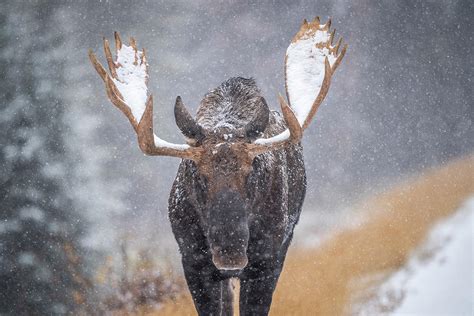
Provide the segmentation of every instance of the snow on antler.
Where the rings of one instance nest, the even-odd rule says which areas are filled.
[[[329,76],[333,73],[344,55],[346,47],[338,55],[341,39],[336,46],[332,46],[335,30],[330,33],[330,20],[325,24],[321,25],[318,17],[310,22],[304,21],[299,31],[293,39],[287,50],[286,57],[286,89],[290,107],[292,108],[302,128],[305,129],[310,122],[318,107],[317,100],[321,103],[329,87],[330,78],[327,78],[327,88],[323,84],[325,76],[325,64],[327,59],[330,67]],[[318,98],[320,93],[325,94]]]
[[[121,48],[117,48],[116,74],[116,78],[112,78],[113,81],[123,98],[124,102],[129,106],[131,111],[137,122],[139,122],[145,110],[148,92],[147,89],[147,81],[148,79],[146,58],[143,51],[138,50],[132,46],[135,44],[129,46],[122,44]]]
[[[154,134],[153,129],[153,96],[148,94],[147,87],[148,76],[145,50],[138,50],[134,39],[130,38],[130,45],[123,45],[119,35],[116,31],[115,36],[115,44],[117,57],[115,62],[110,49],[108,40],[104,39],[104,47],[106,58],[109,67],[110,75],[105,69],[94,54],[92,50],[89,50],[89,57],[95,69],[105,83],[107,95],[110,100],[129,120],[137,134],[140,149],[147,155],[155,155],[170,156],[182,158],[195,159],[200,155],[200,149],[192,148],[186,144],[175,144],[167,142]]]
[[[258,154],[277,148],[281,148],[300,141],[304,130],[308,127],[318,108],[328,92],[332,75],[344,57],[347,46],[346,44],[340,53],[338,52],[343,39],[339,40],[336,46],[332,46],[335,30],[330,33],[331,20],[322,26],[317,16],[312,22],[304,21],[299,31],[294,37],[287,50],[285,62],[285,74],[286,92],[289,104],[280,95],[279,100],[287,129],[281,133],[270,138],[259,138],[253,144],[249,146],[251,150]]]

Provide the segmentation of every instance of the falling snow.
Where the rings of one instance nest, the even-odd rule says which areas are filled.
[[[90,47],[106,66],[101,37],[111,38],[117,30],[125,42],[117,56],[118,76],[114,81],[137,121],[142,117],[148,95],[154,94],[154,143],[178,149],[189,148],[175,124],[173,106],[177,95],[181,96],[194,118],[203,96],[230,77],[254,78],[271,111],[279,110],[277,93],[285,94],[285,55],[287,59],[289,101],[302,125],[323,81],[326,50],[315,47],[330,36],[322,30],[291,44],[303,20],[319,15],[323,24],[330,16],[339,36],[348,44],[347,53],[333,78],[328,94],[302,139],[308,185],[302,214],[292,248],[314,243],[344,226],[343,220],[358,224],[354,205],[404,180],[474,152],[472,89],[473,70],[472,3],[463,0],[446,2],[416,0],[407,2],[309,1],[143,1],[132,4],[124,0],[89,2],[3,1],[0,16],[0,174],[0,314],[30,315],[99,314],[111,310],[129,314],[141,309],[140,299],[145,297],[152,309],[163,308],[163,300],[187,294],[178,247],[168,220],[168,198],[180,161],[169,157],[144,157],[137,145],[136,135],[124,115],[109,103],[103,84],[86,57]],[[447,260],[433,260],[425,275],[414,260],[402,269],[388,286],[398,293],[409,293],[398,311],[403,312],[423,301],[434,307],[439,303],[420,298],[428,291],[417,280],[425,277],[428,285],[438,282],[429,271],[443,272],[445,267],[453,279],[465,280],[456,267],[451,270],[451,246],[466,250],[459,241],[465,223],[459,223],[459,235],[449,234],[451,242],[438,254]],[[199,122],[226,130],[236,126],[226,115]],[[260,145],[289,138],[288,129],[274,138],[257,140]],[[241,135],[229,129],[223,135],[223,142],[236,141]],[[463,188],[454,176],[433,186],[455,185]],[[125,39],[134,36],[140,48],[136,55]],[[179,187],[173,199],[182,200],[190,194]],[[252,113],[244,110],[236,115],[247,122]],[[298,219],[287,214],[281,222],[292,223]],[[263,169],[274,163],[271,153],[263,155],[269,159]],[[141,63],[142,47],[146,47],[146,63]],[[195,175],[199,185],[205,186],[207,181]],[[261,183],[256,181],[252,192],[258,193]],[[453,296],[453,302],[462,299],[465,292]],[[286,231],[281,237],[285,241],[291,236]],[[289,170],[289,181],[297,173]],[[426,203],[421,195],[415,203]],[[272,198],[289,195],[287,191]],[[330,65],[335,61],[329,53]]]

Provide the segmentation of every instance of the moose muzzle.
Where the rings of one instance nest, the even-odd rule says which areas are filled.
[[[245,207],[246,205],[245,201],[241,198],[240,194],[225,190],[227,191],[218,192],[213,200],[210,204],[210,221],[208,239],[214,265],[220,270],[239,270],[244,268],[248,262],[247,253],[246,255],[249,237],[248,221]]]

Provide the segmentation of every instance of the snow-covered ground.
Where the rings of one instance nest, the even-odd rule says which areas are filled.
[[[365,315],[385,314],[398,315],[474,315],[474,268],[473,261],[474,251],[473,247],[474,233],[474,196],[464,203],[462,207],[454,214],[436,225],[430,233],[425,243],[414,252],[411,258],[404,267],[389,277],[381,286],[372,300],[362,308],[360,314]]]

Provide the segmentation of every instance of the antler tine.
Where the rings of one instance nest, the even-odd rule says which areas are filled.
[[[136,40],[132,37],[130,37],[129,42],[131,47],[133,48],[134,52],[134,64],[136,65],[138,62],[138,51],[136,43]]]
[[[115,43],[116,52],[118,52],[122,47],[122,42],[119,34],[116,30],[114,33]]]
[[[326,23],[322,29],[324,31],[325,31],[329,30],[332,22],[331,23],[331,19],[328,19],[327,23]]]
[[[134,50],[137,50],[136,41],[134,37],[130,37],[129,40],[130,46],[132,46]]]
[[[140,63],[143,64],[145,62],[146,64],[146,52],[145,48],[142,48],[142,54],[140,59]]]
[[[334,37],[335,35],[336,29],[332,29],[334,30],[331,32],[328,44],[331,45],[333,44]]]
[[[334,72],[340,64],[346,52],[347,48],[347,44],[346,43],[337,58],[332,68],[332,72]],[[336,47],[338,48],[340,46]],[[341,40],[342,42],[342,37]],[[339,45],[340,43],[337,44]],[[336,51],[337,53],[337,50]]]
[[[339,39],[334,49],[335,54],[338,55],[339,49],[342,42],[342,37],[340,38]]]
[[[97,59],[91,48],[88,52],[89,58],[95,69],[104,82],[106,81],[106,78],[108,75],[105,69],[102,65]]]
[[[108,40],[104,37],[103,41],[104,49],[105,54],[106,58],[109,68],[111,74],[114,79],[118,78],[117,77],[116,68],[117,68],[113,60]]]

